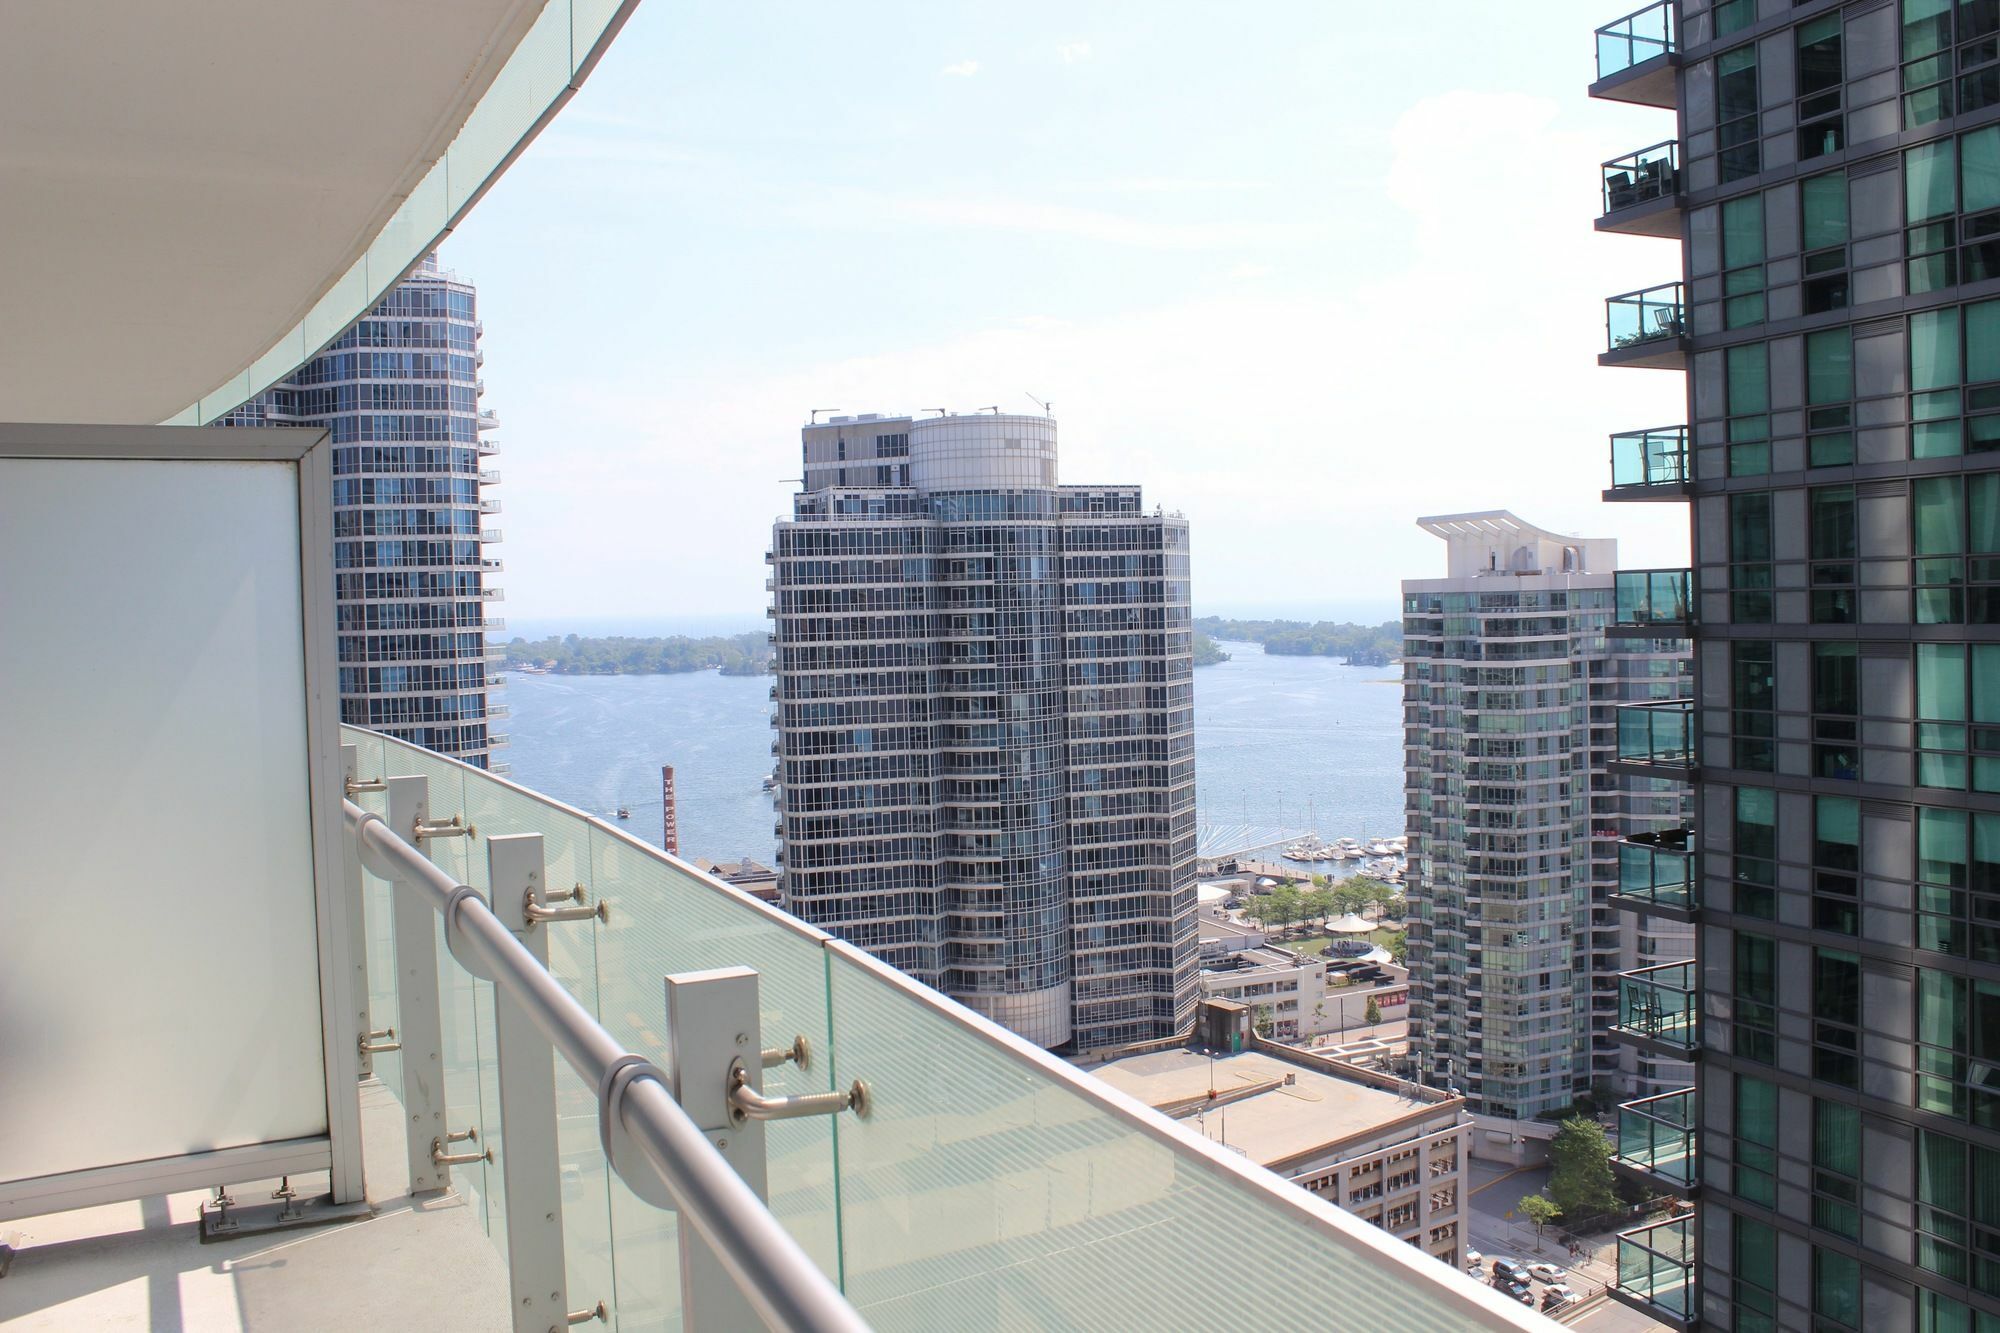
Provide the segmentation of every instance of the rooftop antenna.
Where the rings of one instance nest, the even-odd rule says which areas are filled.
[[[809,424],[818,425],[817,418],[821,413],[833,413],[842,410],[838,408],[828,408],[826,409],[811,409],[811,416]]]
[[[935,412],[941,417],[948,415],[945,408],[938,408],[923,408],[918,410],[922,411]]]
[[[1052,403],[1041,400],[1030,392],[1024,391],[1025,395],[1043,409],[1045,416],[1052,416]]]
[[[1000,411],[999,405],[991,405],[977,410],[994,413],[997,416]]]

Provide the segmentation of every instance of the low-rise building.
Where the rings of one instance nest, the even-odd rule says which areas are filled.
[[[1464,1260],[1461,1201],[1471,1120],[1463,1098],[1264,1040],[1250,1030],[1251,1012],[1240,1005],[1204,1000],[1194,1033],[1181,1045],[1141,1047],[1098,1065],[1091,1071],[1114,1087],[1457,1268]]]
[[[692,862],[698,868],[763,901],[775,903],[780,899],[778,870],[746,857],[736,861],[716,861],[705,858],[694,858]]]

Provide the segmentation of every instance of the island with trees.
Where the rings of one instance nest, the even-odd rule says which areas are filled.
[[[666,674],[718,668],[723,675],[761,675],[768,667],[772,650],[764,633],[751,632],[729,636],[585,637],[573,634],[531,641],[516,637],[505,646],[507,667],[528,672],[571,675]]]
[[[1402,654],[1402,623],[1394,619],[1373,627],[1349,622],[1228,619],[1216,616],[1197,617],[1193,623],[1196,632],[1218,639],[1259,643],[1270,654],[1330,656],[1342,658],[1350,665],[1385,667]]]

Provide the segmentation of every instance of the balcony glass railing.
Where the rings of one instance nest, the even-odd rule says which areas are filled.
[[[1619,844],[1619,895],[1655,906],[1687,910],[1695,907],[1696,854],[1688,851],[1633,842]]]
[[[1694,759],[1692,701],[1683,699],[1657,703],[1620,706],[1617,711],[1617,759],[1624,762],[1654,764],[1665,767],[1684,768],[1692,766]]]
[[[1612,489],[1686,483],[1689,479],[1687,464],[1687,429],[1684,425],[1614,434],[1610,437]]]
[[[1618,1030],[1626,1034],[1669,1045],[1690,1056],[1699,1046],[1696,962],[1687,960],[1651,966],[1620,974]]]
[[[1683,569],[1621,570],[1614,572],[1615,625],[1645,628],[1685,628],[1692,623],[1694,586],[1692,571]]]
[[[1600,80],[1674,51],[1677,47],[1673,0],[1660,1],[1596,30],[1597,73]]]
[[[1685,326],[1681,283],[1675,282],[1608,298],[1606,302],[1608,350],[1614,351],[1656,341],[1676,339],[1683,334]]]
[[[1617,1275],[1614,1284],[1619,1292],[1665,1313],[1676,1321],[1686,1321],[1693,1313],[1694,1219],[1690,1214],[1619,1234],[1617,1246]]]
[[[1692,1185],[1695,1179],[1694,1090],[1690,1088],[1640,1099],[1620,1105],[1616,1160],[1628,1167],[1648,1172],[1682,1189]]]
[[[1607,215],[1651,201],[1676,195],[1680,188],[1680,170],[1678,156],[1678,141],[1669,140],[1602,164],[1604,211]]]
[[[1279,1327],[1297,1320],[1290,1284],[1270,1284],[1263,1269],[1195,1264],[1220,1227],[1342,1306],[1343,1316],[1385,1327],[1521,1329],[1534,1317],[1355,1217],[1181,1128],[847,944],[702,874],[620,829],[481,771],[367,731],[342,728],[361,778],[426,776],[431,820],[461,815],[477,834],[424,841],[424,851],[451,879],[493,896],[489,862],[495,835],[540,833],[549,898],[609,904],[609,920],[570,918],[544,926],[551,973],[626,1050],[670,1054],[662,977],[745,965],[757,971],[760,1032],[734,1038],[752,1054],[807,1038],[808,1061],[762,1059],[765,1097],[835,1093],[865,1079],[866,1112],[763,1121],[769,1210],[867,1322],[883,1328],[957,1328],[972,1323],[1123,1328],[1223,1302],[1249,1327]],[[553,1136],[561,1167],[562,1246],[572,1308],[606,1300],[617,1328],[678,1326],[683,1315],[677,1215],[645,1204],[610,1171],[600,1144],[598,1092],[557,1059]],[[494,987],[460,969],[451,948],[438,948],[445,1119],[498,1159],[452,1166],[452,1181],[504,1254],[510,1221],[505,1181],[510,1126],[500,1123]],[[365,874],[370,1029],[406,1029],[398,1008],[391,894],[408,892]],[[395,1089],[404,1054],[374,1055],[374,1072]],[[353,801],[381,812],[390,794],[357,789]]]

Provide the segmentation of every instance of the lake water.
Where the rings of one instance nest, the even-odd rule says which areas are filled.
[[[500,753],[514,780],[592,813],[609,816],[622,804],[630,811],[629,829],[657,845],[661,836],[660,765],[675,765],[682,853],[726,860],[746,856],[771,864],[775,849],[773,804],[760,783],[771,772],[768,677],[727,677],[704,671],[660,676],[538,676],[512,672],[500,698],[511,706],[511,748]],[[1257,644],[1231,644],[1231,661],[1195,669],[1197,781],[1204,850],[1242,850],[1315,830],[1325,836],[1388,836],[1402,832],[1401,669],[1349,667],[1325,658],[1266,655]]]

